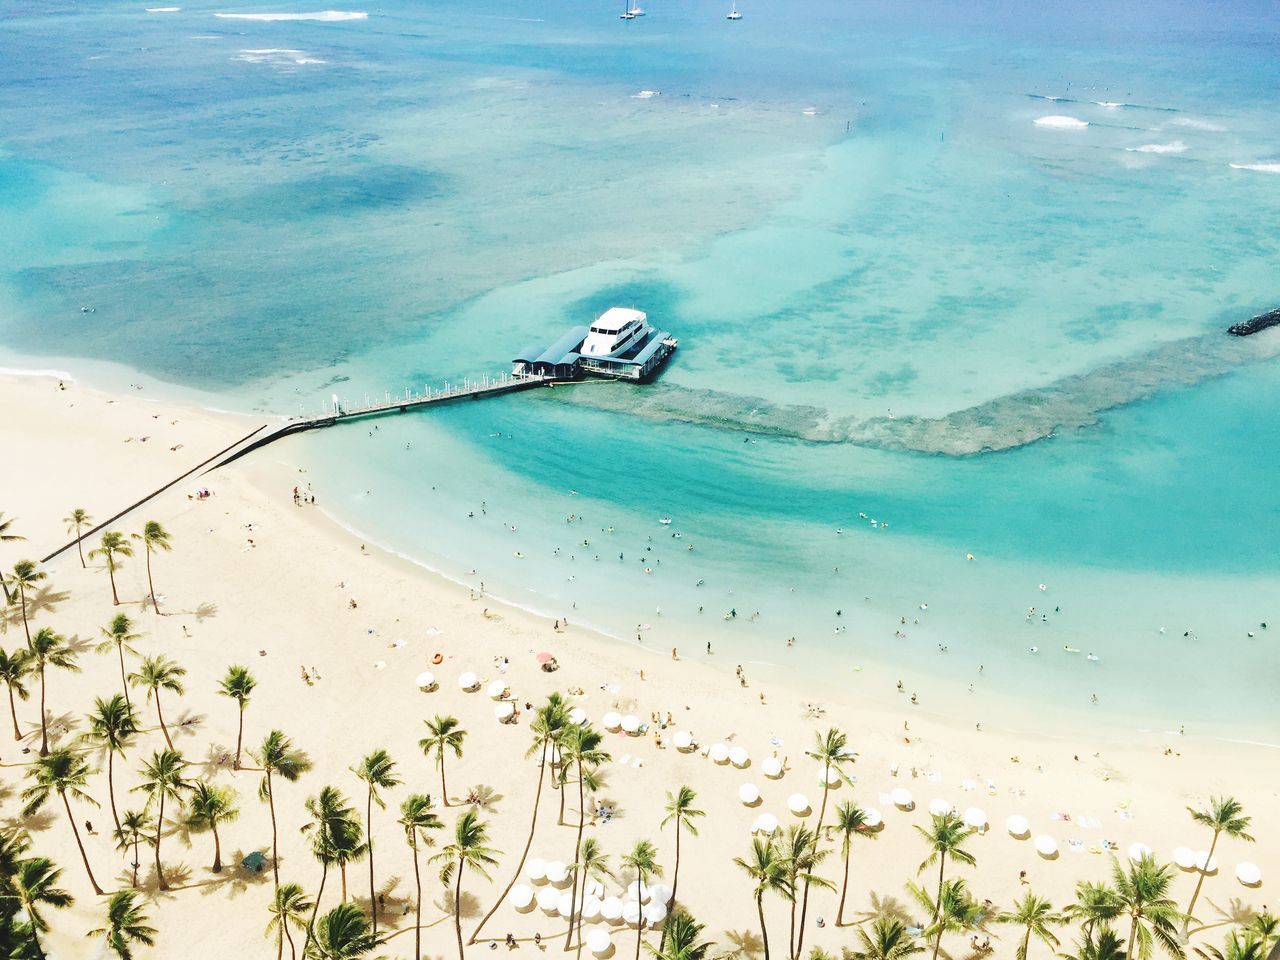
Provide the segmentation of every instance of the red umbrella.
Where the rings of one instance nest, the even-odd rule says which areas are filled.
[[[536,660],[538,664],[542,665],[554,660],[555,658],[550,652],[542,652],[537,655]]]

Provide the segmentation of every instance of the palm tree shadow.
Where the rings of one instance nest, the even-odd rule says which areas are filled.
[[[464,919],[478,917],[482,914],[481,904],[479,898],[473,894],[464,890],[462,895],[461,908],[461,915]],[[441,900],[435,901],[435,905],[445,913],[447,917],[452,918],[454,910],[453,890],[446,890]]]
[[[1252,922],[1257,915],[1256,909],[1239,898],[1232,898],[1225,908],[1218,906],[1213,900],[1205,899],[1221,919],[1215,921],[1204,923],[1191,929],[1192,933],[1233,925],[1245,926]]]
[[[204,722],[206,718],[204,715],[195,714],[187,708],[177,718],[176,722],[170,724],[172,734],[180,734],[193,737],[197,735],[198,729]]]
[[[725,932],[725,939],[736,948],[733,952],[749,957],[763,954],[763,942],[759,934],[749,929],[739,931],[729,930]]]
[[[73,654],[78,655],[85,653],[97,644],[76,634],[66,639],[66,644],[68,648]]]
[[[16,816],[6,818],[5,823],[11,827],[21,827],[31,833],[43,832],[50,829],[57,818],[54,811],[46,807],[28,816],[23,816],[20,809]]]
[[[166,891],[160,890],[153,862],[143,876],[140,870],[139,889],[147,893],[150,898],[158,902],[161,897],[173,898],[176,892],[197,885],[191,883],[191,868],[185,862],[176,864],[165,863],[162,858],[165,879],[170,889]],[[150,851],[143,847],[139,853],[144,856]]]
[[[478,784],[470,788],[465,804],[454,804],[458,805],[470,805],[487,812],[496,812],[498,803],[503,799],[502,795],[496,792],[494,787],[483,784]]]
[[[233,763],[233,756],[225,745],[213,741],[207,747],[204,759],[192,762],[192,766],[199,769],[201,779],[211,779],[223,770],[230,771]]]
[[[29,619],[34,617],[39,612],[55,613],[57,604],[67,600],[71,595],[69,591],[56,591],[49,585],[36,590],[27,597],[28,609],[27,614]]]
[[[192,613],[198,622],[202,622],[206,619],[216,617],[218,612],[218,608],[216,604],[211,602],[205,602],[198,605]]]
[[[72,737],[80,725],[80,718],[72,712],[65,713],[60,716],[55,716],[50,712],[46,712],[46,724],[52,746],[56,747],[63,737]],[[37,724],[29,735],[34,746],[36,736],[40,729]]]
[[[870,919],[882,914],[908,925],[914,923],[913,918],[903,903],[892,895],[883,896],[872,890],[870,894],[871,910],[862,912],[865,919]]]

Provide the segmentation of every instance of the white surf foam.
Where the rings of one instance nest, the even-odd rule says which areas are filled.
[[[7,367],[0,367],[0,375],[6,376],[21,377],[55,378],[63,381],[76,382],[76,378],[69,372],[53,369],[30,369]]]
[[[1226,128],[1220,125],[1211,122],[1190,117],[1179,117],[1170,121],[1171,124],[1188,128],[1210,132],[1225,132]]]
[[[227,13],[223,12],[215,13],[215,17],[226,19],[247,20],[272,22],[277,21],[313,21],[336,22],[368,19],[368,12],[330,10],[326,11],[291,13]]]
[[[1129,105],[1122,102],[1100,101],[1091,101],[1096,105],[1103,108],[1111,110],[1120,108]]]
[[[145,8],[145,12],[150,13],[170,13],[179,12],[181,8],[176,6],[171,6],[169,7],[159,7]]]
[[[1146,144],[1139,146],[1126,148],[1127,151],[1131,152],[1155,154],[1181,154],[1187,150],[1187,145],[1182,141],[1178,140],[1163,144]]]
[[[296,64],[300,65],[323,64],[327,61],[309,56],[303,51],[290,48],[265,48],[261,49],[243,49],[235,59],[242,62],[255,63],[263,63],[276,66]]]
[[[650,90],[642,90],[632,96],[633,98],[642,99],[649,99],[659,95],[659,91]]]
[[[1060,115],[1051,115],[1038,118],[1033,123],[1038,126],[1057,129],[1083,129],[1089,126],[1088,122],[1073,117]]]
[[[1245,170],[1270,173],[1280,173],[1280,162],[1271,162],[1267,163],[1254,163],[1244,164],[1230,163],[1231,169]]]

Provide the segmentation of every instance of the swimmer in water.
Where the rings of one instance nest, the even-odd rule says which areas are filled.
[[[1032,646],[1029,651],[1033,654],[1038,654],[1039,650],[1039,646]]]

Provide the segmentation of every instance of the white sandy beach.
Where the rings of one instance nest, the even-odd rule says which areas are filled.
[[[143,605],[147,582],[140,554],[118,574],[123,610],[136,619],[140,654],[165,653],[186,667],[186,695],[164,701],[166,719],[195,776],[213,778],[238,790],[241,816],[222,830],[225,871],[212,874],[212,838],[173,827],[161,850],[172,891],[160,894],[145,854],[142,880],[159,944],[139,956],[273,956],[264,936],[272,873],[250,874],[237,865],[249,851],[270,850],[270,827],[254,770],[232,771],[225,758],[235,743],[235,708],[216,688],[229,663],[247,665],[259,682],[246,717],[246,744],[256,745],[272,727],[287,732],[316,765],[297,784],[277,785],[282,877],[315,892],[321,874],[302,833],[304,799],[333,783],[364,810],[363,785],[349,770],[374,748],[388,748],[406,782],[372,815],[378,886],[386,901],[379,923],[398,932],[383,949],[390,956],[411,955],[412,863],[395,817],[409,791],[438,794],[439,776],[418,747],[425,718],[453,713],[468,731],[464,757],[448,766],[452,798],[486,787],[492,845],[503,852],[492,886],[468,874],[463,909],[468,932],[502,889],[524,844],[538,766],[523,757],[531,739],[524,705],[570,689],[596,725],[607,711],[672,714],[674,730],[691,730],[704,749],[718,741],[747,748],[751,763],[741,769],[656,744],[654,738],[607,733],[604,747],[619,761],[606,765],[599,800],[617,810],[611,821],[587,829],[616,860],[637,838],[651,838],[669,875],[674,838],[659,827],[666,792],[689,783],[707,815],[683,842],[679,898],[723,949],[761,955],[750,880],[730,862],[748,851],[750,825],[763,812],[794,823],[787,798],[798,791],[819,804],[818,765],[804,756],[817,732],[833,725],[847,731],[856,750],[855,781],[830,795],[881,810],[885,827],[855,846],[849,901],[855,919],[892,900],[911,910],[903,886],[926,853],[912,825],[927,823],[934,798],[985,810],[992,828],[968,843],[978,867],[958,869],[978,896],[1005,908],[1029,886],[1065,907],[1078,880],[1103,878],[1110,870],[1109,840],[1122,860],[1131,843],[1146,842],[1163,862],[1181,845],[1203,850],[1209,839],[1185,811],[1225,792],[1242,800],[1258,843],[1221,841],[1196,914],[1212,923],[1275,904],[1280,872],[1280,784],[1274,748],[1157,735],[1121,748],[1083,731],[1053,739],[983,731],[915,711],[906,700],[825,699],[818,714],[806,694],[749,671],[745,689],[733,679],[730,639],[715,651],[725,670],[636,648],[573,627],[565,631],[355,540],[315,507],[293,505],[295,484],[325,504],[325,479],[290,466],[288,440],[213,474],[188,479],[113,525],[128,534],[153,518],[170,530],[175,549],[153,561],[163,617]],[[0,479],[0,507],[27,541],[0,545],[0,566],[45,555],[68,540],[62,520],[77,505],[102,519],[249,432],[263,421],[151,402],[140,393],[114,397],[42,377],[0,377],[0,448],[8,453]],[[83,570],[74,549],[51,561],[33,620],[78,642],[81,673],[49,672],[47,701],[57,743],[70,744],[94,698],[119,691],[115,661],[92,650],[114,610],[106,573],[98,561]],[[31,829],[36,850],[56,860],[77,905],[52,914],[49,956],[97,956],[84,935],[101,921],[63,813],[56,805],[24,821],[18,795],[40,739],[35,701],[17,704],[24,743],[0,737],[3,823]],[[90,791],[104,806],[74,810],[96,830],[85,842],[98,881],[108,891],[129,885],[126,858],[112,849],[104,773]],[[485,930],[485,939],[515,933],[525,954],[560,950],[565,921],[503,905]],[[432,870],[424,870],[424,955],[455,956],[449,900]],[[531,856],[572,862],[575,830],[557,823],[560,793],[546,793]],[[116,773],[121,806],[140,806],[134,771],[142,756],[163,745],[152,704],[140,703],[147,731]],[[815,890],[808,910],[826,924],[807,933],[805,944],[837,949],[853,937],[833,924],[838,893]],[[499,724],[485,690],[506,657],[505,679],[523,714],[518,724]],[[1012,813],[1029,818],[1032,836],[1051,835],[1062,852],[1048,860],[1003,828]],[[1250,889],[1235,881],[1235,866],[1246,859],[1261,866],[1264,885]],[[350,895],[367,907],[367,862],[349,870]],[[0,643],[7,650],[23,644],[21,621],[9,610]],[[997,957],[1013,956],[1015,931],[991,927]],[[785,940],[786,914],[778,900],[767,902],[772,935]],[[913,792],[916,809],[905,812],[881,796],[898,786]],[[790,768],[778,781],[763,776],[760,762],[776,753]],[[737,800],[742,783],[758,786],[763,802],[749,809]],[[1197,875],[1181,871],[1174,894],[1184,907]],[[439,690],[422,693],[413,678],[427,668],[439,677]],[[466,670],[479,674],[481,689],[464,694],[455,681]],[[534,661],[545,650],[563,666],[548,675]],[[577,826],[576,794],[570,791],[564,822]],[[620,950],[631,949],[635,932],[614,929]],[[322,911],[338,903],[339,885],[330,880]],[[838,881],[840,862],[833,855],[821,872]],[[943,944],[964,957],[966,937]],[[462,806],[439,811],[448,828]],[[1226,927],[1212,927],[1204,941],[1218,943]],[[205,501],[188,496],[199,486],[213,491]]]

